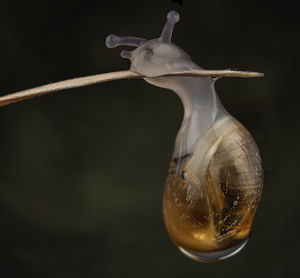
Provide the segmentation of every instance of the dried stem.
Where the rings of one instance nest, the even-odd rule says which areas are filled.
[[[101,74],[84,77],[77,78],[53,83],[30,89],[18,92],[5,95],[0,98],[0,106],[4,106],[13,103],[23,100],[35,97],[62,90],[73,88],[86,86],[94,84],[116,80],[125,79],[141,78],[145,78],[145,77],[132,72],[127,70],[128,71],[121,71]],[[203,77],[212,77],[216,78],[225,77],[262,77],[265,75],[263,73],[253,72],[237,71],[227,70],[193,70],[189,71],[185,71],[169,74],[163,76],[180,76]]]

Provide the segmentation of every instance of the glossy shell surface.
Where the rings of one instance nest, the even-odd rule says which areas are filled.
[[[263,185],[263,173],[259,151],[250,133],[236,120],[230,116],[225,116],[214,124],[204,135],[200,137],[193,153],[180,157],[174,157],[171,163],[163,197],[163,211],[165,223],[169,234],[174,243],[185,253],[198,260],[209,261],[218,260],[233,253],[247,241],[256,209],[261,196]]]

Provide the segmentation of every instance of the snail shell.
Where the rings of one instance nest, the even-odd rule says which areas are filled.
[[[261,161],[258,149],[250,133],[236,120],[228,115],[217,121],[198,141],[192,154],[181,157],[173,157],[170,167],[163,198],[163,211],[165,223],[170,236],[176,245],[188,256],[201,261],[210,261],[219,260],[232,255],[246,243],[250,232],[253,219],[261,194],[263,185]]]

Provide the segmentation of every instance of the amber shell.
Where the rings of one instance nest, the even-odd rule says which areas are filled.
[[[184,253],[197,254],[218,254],[212,257],[212,261],[220,259],[229,250],[234,250],[246,242],[250,232],[253,219],[262,193],[263,183],[263,172],[261,160],[258,148],[254,140],[246,128],[231,116],[225,116],[214,124],[205,134],[198,139],[193,153],[173,158],[170,166],[163,197],[163,212],[166,228],[172,240]],[[196,256],[201,260],[202,255]]]

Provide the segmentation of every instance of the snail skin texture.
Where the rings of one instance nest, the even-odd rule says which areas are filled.
[[[115,35],[109,35],[106,39],[106,45],[111,48],[123,45],[137,47],[132,51],[122,50],[121,57],[130,59],[131,67],[129,71],[114,72],[79,78],[54,83],[0,97],[0,106],[65,89],[84,86],[97,83],[127,78],[141,78],[153,85],[174,91],[182,101],[184,108],[184,118],[178,133],[163,196],[163,214],[166,227],[173,242],[184,254],[193,259],[204,262],[213,262],[227,258],[239,252],[247,243],[252,223],[263,190],[263,172],[261,160],[258,148],[248,130],[227,112],[222,105],[216,93],[214,84],[217,77],[258,77],[264,75],[260,73],[224,70],[218,71],[210,71],[204,70],[194,63],[188,54],[179,47],[171,42],[174,25],[179,21],[179,13],[172,11],[167,14],[167,21],[159,38],[150,40],[133,37],[119,37]]]

